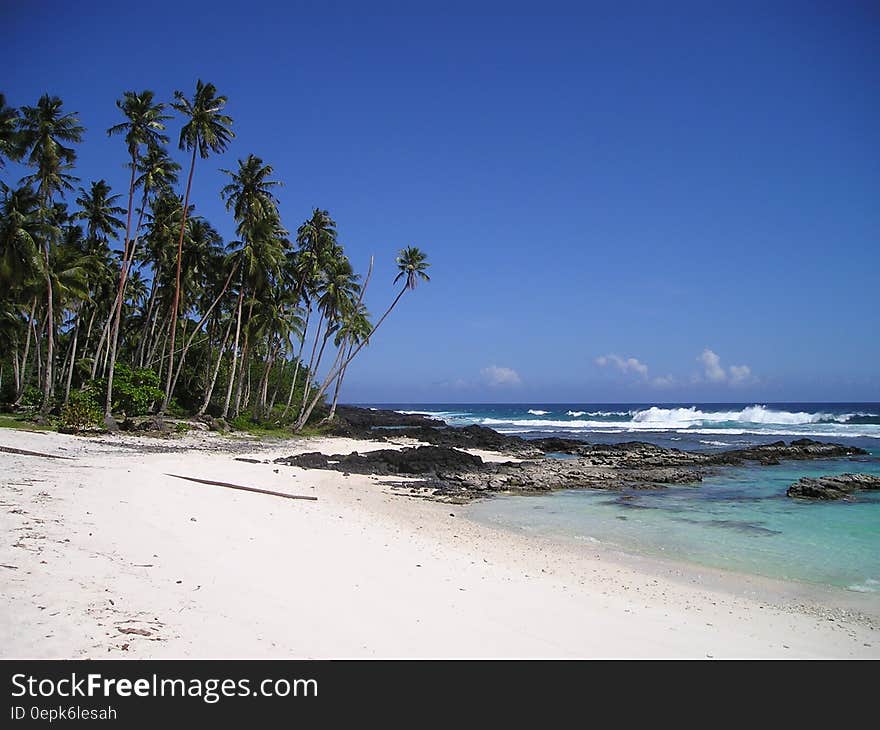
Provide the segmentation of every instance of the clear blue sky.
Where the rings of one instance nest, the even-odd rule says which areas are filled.
[[[199,77],[226,93],[238,136],[227,153],[197,166],[193,197],[198,210],[231,239],[234,225],[219,200],[221,169],[252,152],[274,165],[285,185],[280,195],[285,223],[292,230],[317,206],[330,209],[354,264],[364,270],[371,253],[378,259],[368,304],[378,314],[392,297],[393,259],[398,248],[415,243],[430,255],[432,282],[408,295],[348,376],[347,401],[683,401],[880,400],[880,5],[866,2],[421,3],[287,2],[12,3],[2,0],[4,91],[12,105],[32,104],[43,91],[60,95],[89,129],[78,163],[83,182],[102,177],[124,192],[124,144],[104,131],[119,119],[114,103],[123,90],[150,88],[168,100],[176,88],[190,93]]]

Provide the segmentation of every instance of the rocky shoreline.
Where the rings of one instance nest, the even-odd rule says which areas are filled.
[[[420,481],[406,482],[406,487],[436,500],[461,503],[496,493],[535,494],[556,490],[585,489],[621,490],[640,489],[662,489],[671,484],[697,484],[708,473],[727,466],[748,464],[773,465],[785,460],[819,459],[863,455],[864,449],[803,439],[712,453],[689,452],[642,442],[630,442],[608,445],[557,438],[528,440],[475,425],[456,429],[429,417],[346,406],[339,409],[339,421],[334,435],[383,441],[408,437],[424,445],[359,453],[327,455],[312,452],[278,459],[274,462],[310,469],[329,469],[346,473],[369,474],[385,477],[415,477]],[[506,462],[487,462],[465,450],[484,450],[502,453],[516,459]]]

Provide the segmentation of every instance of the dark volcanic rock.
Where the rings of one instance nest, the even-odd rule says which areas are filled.
[[[777,464],[782,460],[796,460],[830,458],[868,454],[864,449],[833,443],[824,443],[805,438],[793,441],[787,445],[784,441],[780,441],[748,448],[721,452],[709,456],[707,463],[725,465],[738,464],[744,461],[755,461],[767,465]]]
[[[340,405],[337,410],[334,422],[333,435],[357,438],[376,438],[376,432],[384,429],[396,431],[401,428],[444,427],[447,425],[442,421],[418,414],[403,414],[391,410],[371,409]]]
[[[386,449],[373,451],[362,454],[356,452],[346,455],[336,455],[328,456],[315,452],[277,459],[274,463],[280,463],[308,468],[331,469],[350,473],[392,475],[435,475],[447,471],[455,472],[459,471],[474,472],[480,471],[484,466],[481,458],[451,448],[434,446],[420,446],[413,448],[406,448],[399,450]]]
[[[410,428],[395,431],[392,435],[409,437],[433,445],[454,448],[461,448],[480,449],[505,453],[528,453],[536,455],[541,451],[540,447],[519,437],[502,434],[489,428],[477,425],[472,425],[463,427],[444,427],[440,428],[424,426],[416,429]]]
[[[857,490],[880,490],[880,477],[871,475],[846,473],[841,475],[815,478],[805,477],[789,487],[786,493],[788,497],[818,500],[835,500],[845,498]]]

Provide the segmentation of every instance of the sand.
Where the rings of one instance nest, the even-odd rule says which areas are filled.
[[[0,594],[0,655],[4,658],[286,658],[511,657],[580,658],[643,657],[880,657],[878,598],[827,591],[620,555],[596,545],[572,546],[498,530],[467,519],[467,507],[426,501],[380,483],[379,478],[239,461],[241,455],[264,460],[303,451],[344,452],[388,446],[339,438],[279,441],[262,444],[200,433],[168,440],[123,435],[89,438],[2,429],[0,446],[68,456],[65,461],[0,452]],[[179,474],[316,497],[317,501],[291,500],[187,482],[166,475]]]

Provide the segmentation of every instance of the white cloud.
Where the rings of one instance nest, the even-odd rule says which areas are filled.
[[[730,381],[732,385],[740,384],[749,381],[751,378],[751,371],[750,367],[746,365],[736,366],[734,365],[729,367]]]
[[[675,384],[675,379],[672,375],[663,376],[655,377],[652,381],[653,385],[660,387],[669,387]]]
[[[726,380],[727,376],[723,368],[720,364],[720,357],[710,349],[706,348],[698,359],[704,366],[705,377],[711,381],[720,382]]]
[[[731,365],[727,370],[722,366],[720,356],[707,347],[697,359],[704,367],[704,374],[705,378],[711,381],[720,383],[726,382],[732,385],[738,385],[749,382],[753,380],[751,369],[748,365]]]
[[[646,379],[648,373],[648,366],[633,357],[624,358],[614,354],[601,356],[596,358],[595,363],[602,367],[611,366],[615,367],[624,373],[635,373]]]
[[[482,369],[481,374],[490,386],[512,386],[521,384],[521,379],[519,375],[515,370],[511,368],[493,365]]]

